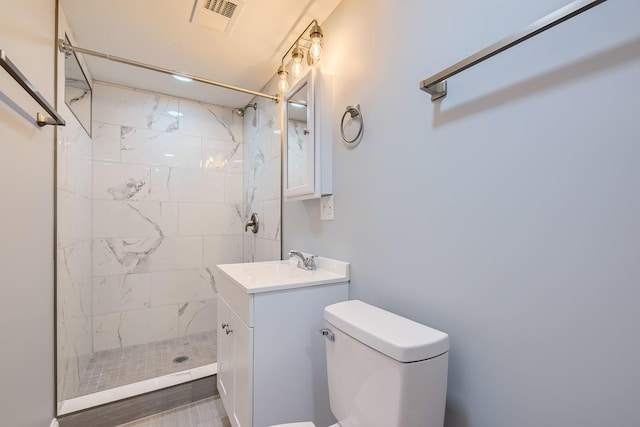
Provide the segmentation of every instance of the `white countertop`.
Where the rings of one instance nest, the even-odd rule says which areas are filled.
[[[216,266],[220,271],[231,279],[248,294],[267,292],[327,284],[345,282],[349,281],[349,263],[343,262],[317,256],[316,261],[317,269],[312,271],[302,269],[297,267],[297,259],[249,263],[226,264]]]

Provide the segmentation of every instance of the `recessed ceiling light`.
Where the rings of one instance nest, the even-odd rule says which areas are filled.
[[[176,154],[166,153],[163,155],[166,157],[174,157],[175,155]]]
[[[180,81],[185,82],[191,82],[192,80],[191,78],[184,76],[176,74],[173,74],[172,77]]]
[[[174,117],[182,117],[184,114],[180,112],[172,110],[168,111],[167,110],[167,115],[168,114]]]

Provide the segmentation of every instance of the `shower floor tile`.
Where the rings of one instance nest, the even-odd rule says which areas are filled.
[[[163,427],[167,426],[188,427],[232,427],[220,400],[219,396],[209,398],[167,411],[121,425],[117,427]]]
[[[77,396],[93,393],[128,384],[216,362],[217,358],[216,345],[216,331],[211,331],[172,339],[94,353],[81,376]],[[189,359],[181,363],[173,363],[174,358],[187,355]]]

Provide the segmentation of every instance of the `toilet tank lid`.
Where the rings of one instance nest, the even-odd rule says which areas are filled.
[[[325,320],[348,335],[382,353],[394,359],[404,363],[419,361],[435,357],[446,353],[449,349],[449,339],[447,334],[358,300],[351,300],[331,305],[326,307],[324,313]]]

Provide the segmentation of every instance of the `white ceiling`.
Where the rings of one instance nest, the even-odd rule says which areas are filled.
[[[195,0],[60,0],[74,34],[80,47],[153,65],[176,70],[246,88],[259,91],[276,72],[282,56],[302,30],[315,18],[322,23],[341,0],[243,0],[245,5],[232,31],[229,35],[189,23]],[[96,80],[232,107],[244,106],[253,96],[196,82],[182,83],[167,75],[85,55],[91,76]]]

